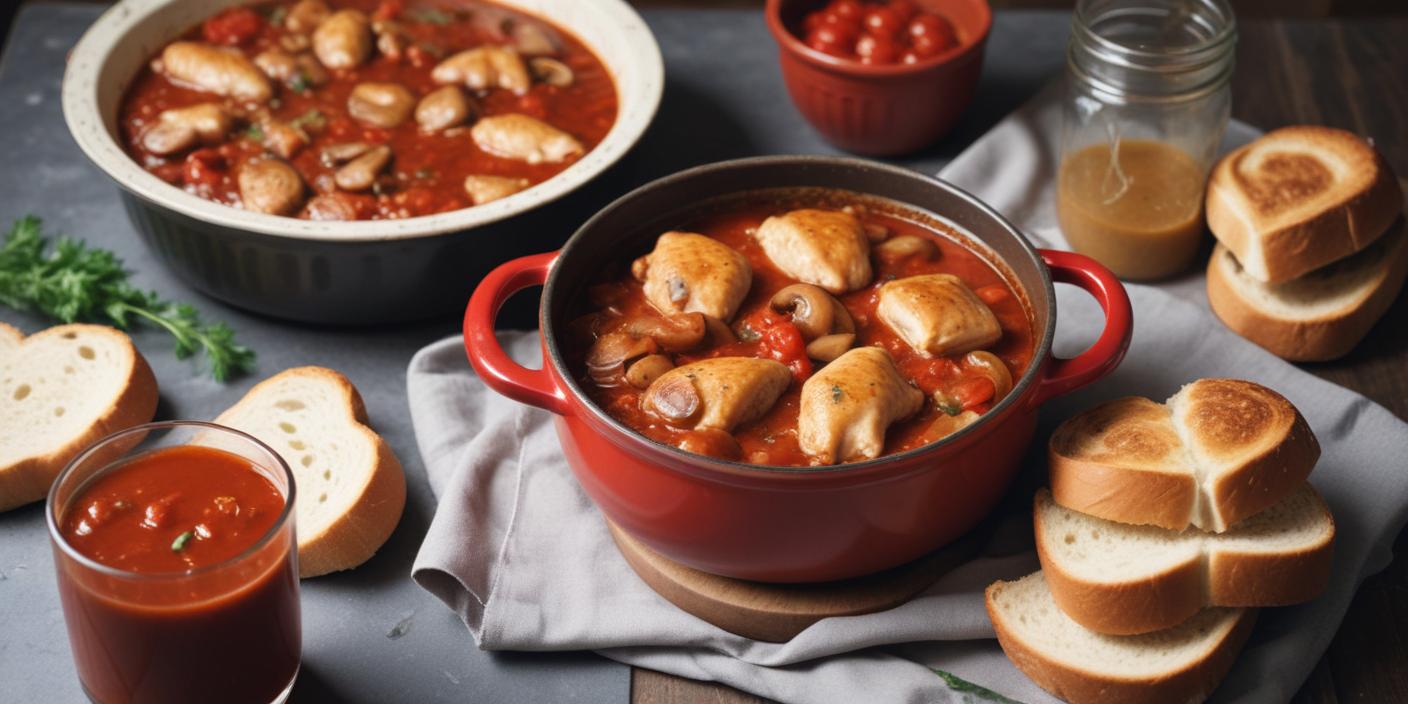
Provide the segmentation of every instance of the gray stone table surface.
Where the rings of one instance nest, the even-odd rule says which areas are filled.
[[[122,211],[115,186],[83,157],[64,128],[57,92],[67,51],[101,10],[96,6],[47,3],[27,6],[15,21],[0,66],[0,139],[6,164],[0,174],[0,219],[4,224],[29,212],[43,217],[48,231],[65,233],[119,252],[140,286],[195,303],[210,317],[227,320],[260,355],[258,372],[223,386],[210,380],[196,366],[171,356],[169,339],[147,330],[134,338],[153,365],[162,390],[158,418],[210,419],[261,378],[293,365],[316,364],[340,369],[361,389],[373,423],[397,452],[407,472],[408,498],[405,515],[391,539],[371,561],[356,570],[303,582],[304,663],[293,701],[402,702],[625,702],[629,693],[628,669],[591,654],[491,654],[478,651],[461,623],[444,606],[410,582],[409,569],[435,507],[415,445],[405,400],[405,365],[418,347],[457,331],[457,320],[446,319],[373,329],[313,328],[252,316],[201,297],[168,274],[142,244]],[[644,13],[662,45],[668,78],[660,114],[638,149],[601,179],[553,206],[563,239],[593,211],[636,185],[685,167],[727,158],[770,153],[836,153],[812,132],[787,99],[775,61],[775,47],[757,11],[658,9]],[[0,514],[0,702],[81,702],[54,584],[53,565],[40,503]],[[931,173],[1060,70],[1068,20],[1064,13],[999,13],[991,39],[978,98],[953,134],[927,152],[896,162]],[[0,308],[0,320],[32,333],[49,323],[36,317]],[[506,312],[507,325],[531,326],[533,301],[524,296]],[[0,428],[2,438],[24,428]]]

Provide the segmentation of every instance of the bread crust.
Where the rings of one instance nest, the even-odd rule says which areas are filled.
[[[1116,417],[1091,422],[1089,418],[1109,413],[1113,404],[1129,402],[1127,398],[1101,404],[1067,420],[1053,434],[1047,448],[1051,490],[1056,503],[1074,510],[1111,521],[1181,530],[1199,523],[1193,511],[1199,504],[1199,477],[1189,464],[1187,473],[1165,472],[1153,468],[1070,455],[1065,451],[1072,443],[1065,439],[1073,434],[1101,431],[1120,420]],[[1285,434],[1259,454],[1243,459],[1238,467],[1215,478],[1206,492],[1212,510],[1203,509],[1204,529],[1222,531],[1241,520],[1275,504],[1292,494],[1308,477],[1320,454],[1319,445],[1301,413],[1278,393],[1252,382],[1226,379],[1202,379],[1187,386],[1165,405],[1169,405],[1196,384],[1201,392],[1224,387],[1264,398],[1274,419],[1284,419]]]
[[[1165,470],[1169,464],[1182,456],[1181,444],[1174,431],[1166,408],[1161,404],[1139,397],[1125,397],[1104,402],[1067,420],[1056,429],[1048,444],[1051,490],[1059,504],[1080,512],[1126,523],[1154,525],[1176,529],[1187,525],[1199,490],[1191,473]],[[1103,459],[1081,454],[1081,445],[1091,437],[1102,437],[1101,449],[1106,455],[1118,451],[1118,457]]]
[[[375,450],[375,462],[352,506],[318,533],[309,533],[298,527],[300,578],[308,578],[356,567],[372,557],[391,535],[398,523],[404,509],[406,492],[403,468],[388,444],[367,425],[368,417],[363,400],[354,385],[342,373],[326,368],[309,366],[289,369],[265,380],[251,388],[242,399],[215,419],[221,424],[226,418],[244,411],[245,406],[255,403],[264,390],[291,376],[311,377],[337,387],[344,399],[348,426],[371,443]]]
[[[985,604],[1001,647],[1013,664],[1039,686],[1070,704],[1184,704],[1206,700],[1230,670],[1254,625],[1256,612],[1250,609],[1243,611],[1232,626],[1204,657],[1179,670],[1155,678],[1141,679],[1120,678],[1088,671],[1065,663],[1026,644],[1008,625],[994,603],[994,592],[1002,586],[1000,582],[988,587],[985,593]]]
[[[1040,518],[1039,501],[1034,501],[1033,516],[1037,553],[1053,600],[1073,621],[1093,631],[1113,635],[1134,635],[1172,628],[1208,607],[1271,607],[1303,603],[1321,595],[1328,585],[1333,556],[1334,520],[1322,498],[1311,489],[1311,494],[1330,521],[1331,530],[1316,543],[1278,553],[1257,553],[1224,549],[1192,556],[1146,578],[1106,581],[1082,579],[1070,572],[1047,549],[1047,540],[1057,538],[1047,534],[1045,524]]]
[[[117,342],[126,367],[125,379],[118,394],[92,424],[82,432],[51,452],[24,458],[0,468],[0,511],[6,511],[45,498],[53,481],[66,464],[94,442],[115,432],[151,421],[155,414],[159,397],[157,381],[149,365],[127,335],[112,327],[88,324],[70,324],[51,327],[26,337],[22,332],[8,325],[0,324],[0,334],[11,339],[18,349],[34,341],[71,333],[112,338]]]
[[[1289,280],[1370,246],[1383,233],[1403,209],[1403,193],[1391,168],[1377,150],[1353,133],[1321,126],[1299,126],[1277,129],[1225,156],[1213,169],[1208,185],[1205,208],[1209,228],[1219,240],[1244,263],[1259,246],[1261,255],[1249,270],[1254,277],[1273,284]],[[1370,182],[1327,207],[1303,219],[1272,225],[1277,216],[1258,217],[1238,177],[1239,162],[1253,151],[1280,140],[1310,142],[1338,151],[1355,173],[1369,173]],[[1348,187],[1336,182],[1328,185],[1331,190]],[[1294,145],[1285,150],[1296,154]]]
[[[1286,320],[1264,310],[1242,297],[1233,281],[1235,273],[1223,259],[1226,254],[1220,245],[1209,260],[1207,272],[1207,294],[1212,311],[1234,332],[1282,358],[1293,361],[1326,361],[1340,358],[1352,351],[1392,306],[1408,277],[1408,244],[1400,244],[1393,261],[1378,285],[1358,304],[1312,320]],[[1408,227],[1401,218],[1394,227]]]
[[[1050,489],[1058,504],[1076,511],[1123,523],[1156,526],[1178,531],[1188,526],[1198,491],[1194,476],[1187,474],[1174,474],[1143,469],[1115,466],[1064,456],[1052,447],[1048,447]]]

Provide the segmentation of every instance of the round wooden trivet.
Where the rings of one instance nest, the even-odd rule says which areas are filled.
[[[631,567],[653,590],[684,611],[732,633],[761,641],[785,642],[823,618],[874,613],[901,605],[933,584],[939,577],[976,554],[984,531],[974,531],[949,546],[907,564],[873,575],[829,583],[775,584],[734,579],[707,573],[672,561],[630,536],[610,521],[606,521],[614,541]]]

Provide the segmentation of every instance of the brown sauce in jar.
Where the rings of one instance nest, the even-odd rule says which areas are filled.
[[[1183,150],[1163,142],[1144,140],[1121,140],[1113,152],[1107,143],[1085,147],[1066,156],[1060,167],[1057,197],[1058,221],[1071,247],[1098,260],[1121,278],[1141,280],[1164,278],[1189,268],[1202,240],[1205,174],[1196,161]]]

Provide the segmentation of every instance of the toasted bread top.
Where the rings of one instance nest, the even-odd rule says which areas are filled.
[[[1180,428],[1195,459],[1206,470],[1216,472],[1219,466],[1249,461],[1270,451],[1304,423],[1297,409],[1281,395],[1259,384],[1235,379],[1201,379],[1185,386],[1169,402],[1176,427]]]
[[[1178,473],[1187,473],[1187,463],[1182,443],[1173,425],[1168,409],[1163,405],[1143,397],[1126,397],[1105,402],[1068,420],[1052,434],[1050,449],[1063,456],[1112,466]]]
[[[1201,379],[1186,385],[1164,405],[1140,397],[1113,400],[1070,418],[1054,432],[1049,445],[1052,490],[1058,503],[1075,510],[1119,522],[1155,525],[1178,531],[1191,525],[1222,532],[1236,522],[1280,501],[1308,476],[1321,451],[1307,423],[1291,403],[1272,390],[1252,382],[1229,379]]]
[[[1227,155],[1213,170],[1208,183],[1206,205],[1209,227],[1217,238],[1236,255],[1251,277],[1264,282],[1286,281],[1365,248],[1382,235],[1403,208],[1403,194],[1389,165],[1369,143],[1351,132],[1319,126],[1297,126],[1275,130]]]

